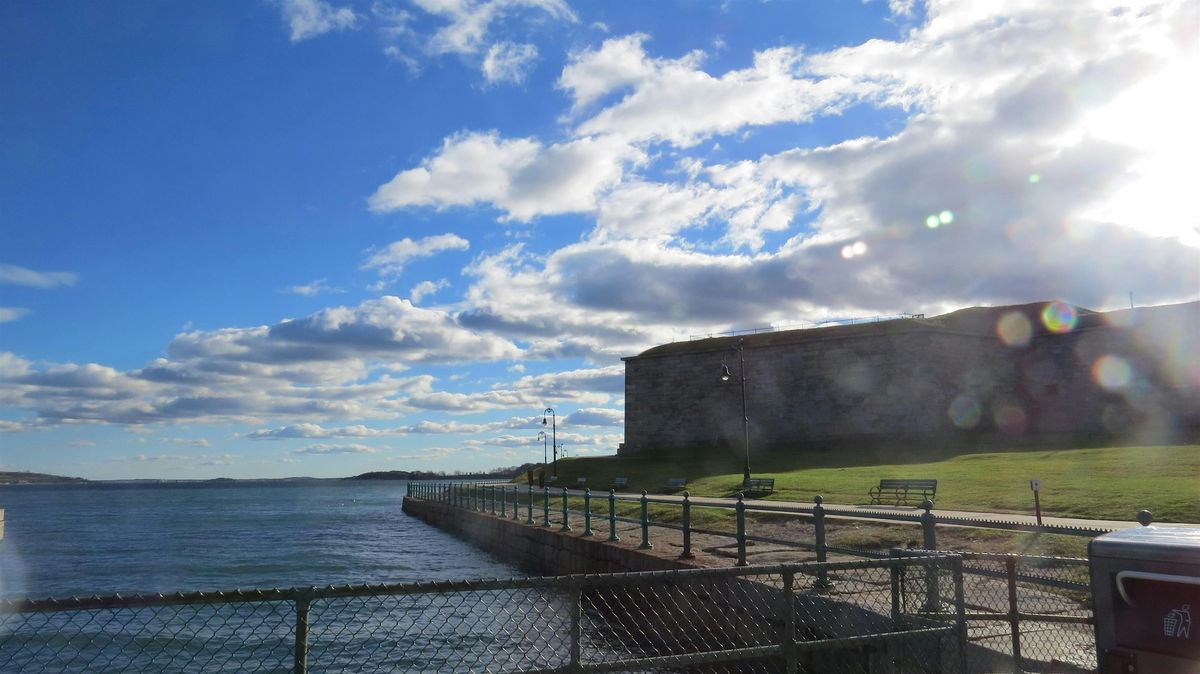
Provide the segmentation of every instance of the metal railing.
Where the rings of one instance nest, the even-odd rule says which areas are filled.
[[[142,596],[0,601],[0,671],[39,672],[444,672],[491,671],[542,673],[633,671],[780,672],[964,672],[966,623],[961,558],[949,554],[847,562],[497,580],[342,586]]]
[[[824,507],[820,496],[807,511],[761,504],[747,505],[740,494],[729,504],[693,503],[686,490],[679,501],[654,498],[644,492],[638,497],[618,495],[611,489],[601,498],[594,498],[590,490],[536,489],[531,485],[436,482],[415,482],[409,484],[409,495],[556,530],[618,542],[622,534],[635,536],[632,542],[640,549],[653,550],[652,528],[675,530],[681,537],[679,558],[693,558],[693,535],[730,538],[735,567],[749,566],[748,547],[760,545],[811,551],[818,563],[827,562],[831,554],[871,559],[936,554],[938,525],[974,527],[1094,537],[1110,529],[1034,525],[1016,522],[990,522],[968,518],[936,516],[928,502],[920,514],[868,513]],[[1087,559],[958,552],[967,561],[964,571],[968,578],[967,595],[971,671],[1044,671],[1050,667],[1069,666],[1082,671],[1096,668]],[[839,518],[857,522],[868,520],[916,525],[920,528],[919,542],[907,550],[873,550],[829,544],[830,520]],[[747,512],[774,515],[791,515],[812,524],[811,540],[752,534],[747,527]],[[693,508],[733,509],[731,530],[692,527]],[[679,508],[678,523],[651,520],[651,506]],[[635,517],[621,515],[622,505],[636,504]]]

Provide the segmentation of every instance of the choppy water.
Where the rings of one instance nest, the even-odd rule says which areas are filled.
[[[304,482],[141,484],[107,484],[0,487],[0,507],[6,510],[6,536],[0,543],[0,596],[12,598],[262,587],[282,587],[370,582],[397,582],[525,575],[518,569],[400,511],[406,484],[398,481],[308,481]]]

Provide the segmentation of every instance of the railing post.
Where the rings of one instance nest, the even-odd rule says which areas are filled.
[[[815,537],[815,543],[816,561],[820,564],[827,562],[827,549],[825,525],[825,515],[822,496],[818,495],[814,497],[813,518]],[[830,588],[832,584],[828,577],[828,570],[822,565],[818,567],[815,586],[820,589]]]
[[[926,564],[926,605],[923,609],[928,612],[939,612],[941,608],[940,592],[936,564]],[[933,502],[926,498],[921,505],[925,512],[920,517],[923,533],[923,545],[925,550],[936,550],[936,519],[932,512]]]
[[[740,491],[736,496],[736,502],[735,506],[736,518],[737,561],[735,566],[747,566],[745,520],[745,507],[743,494]]]
[[[500,501],[501,507],[500,512],[500,516],[503,520],[507,518],[507,485],[500,485]]]
[[[549,506],[550,496],[549,487],[543,487],[543,527],[548,528],[551,526],[549,514]]]
[[[683,549],[679,557],[689,559],[694,557],[691,548],[691,527],[690,504],[690,493],[688,489],[683,492],[682,511]]]
[[[295,643],[294,648],[294,663],[293,674],[306,674],[307,670],[309,613],[310,600],[306,595],[296,599]]]
[[[612,542],[620,541],[616,531],[615,491],[615,489],[610,488],[608,496],[608,507],[609,527],[610,531],[608,540]]]
[[[652,549],[653,545],[649,542],[648,533],[648,505],[647,492],[642,489],[640,503],[640,520],[642,541],[638,549]]]
[[[1005,561],[1006,573],[1008,588],[1009,610],[1009,618],[1011,633],[1013,660],[1013,671],[1017,674],[1023,673],[1020,636],[1020,621],[1018,609],[1017,583],[1016,572],[1016,555],[1007,555]]]
[[[959,633],[959,670],[964,672],[968,671],[966,650],[968,642],[968,627],[965,610],[963,560],[961,556],[955,556],[949,560],[951,565],[955,597],[956,620]]]
[[[568,532],[572,530],[569,524],[568,515],[568,491],[566,487],[562,487],[561,495],[562,503],[562,524],[559,530],[561,532]]]
[[[489,488],[491,499],[491,507],[490,511],[491,515],[495,516],[497,514],[496,511],[497,498],[496,497],[497,485],[490,485]]]
[[[590,537],[594,535],[591,525],[591,519],[592,515],[591,510],[591,501],[590,488],[585,487],[584,494],[584,514],[585,528],[583,534],[581,535]]]
[[[787,674],[796,674],[798,670],[798,663],[796,643],[796,635],[794,603],[794,571],[785,568],[782,575],[783,585],[783,621],[784,627],[782,635],[784,640],[783,645],[785,664]]]
[[[519,504],[520,506],[519,491],[519,485],[514,485],[513,514],[513,521],[520,521]]]
[[[532,482],[529,482],[527,488],[527,524],[530,525],[534,524],[533,511],[533,499]]]

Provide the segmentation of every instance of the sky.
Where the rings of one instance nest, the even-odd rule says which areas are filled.
[[[0,3],[0,467],[100,479],[343,476],[375,469],[469,471],[542,460],[544,409],[553,408],[554,433],[568,456],[612,454],[623,439],[623,358],[658,344],[732,330],[814,326],[836,321],[1055,299],[1097,310],[1195,300],[1200,296],[1200,216],[1196,163],[1200,150],[1200,2],[874,1],[577,2],[572,0],[219,0],[212,2]]]

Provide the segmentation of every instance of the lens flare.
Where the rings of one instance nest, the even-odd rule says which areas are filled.
[[[1032,184],[1036,184],[1040,182],[1041,178],[1039,174],[1033,173],[1028,176],[1028,183],[1032,185]]]
[[[853,244],[852,249],[855,255],[864,255],[867,251],[867,245],[863,241],[859,241]]]
[[[849,259],[863,255],[867,252],[868,248],[866,243],[862,241],[859,241],[852,244],[848,244],[842,247],[841,252],[841,256],[845,259]]]
[[[947,210],[943,210],[938,214],[937,218],[941,224],[951,224],[954,220],[954,215],[952,211]]]
[[[939,227],[941,223],[937,215],[931,215],[926,218],[925,223],[927,227],[931,229],[935,229]]]
[[[979,423],[981,416],[981,408],[978,402],[972,397],[968,395],[960,395],[951,402],[948,411],[948,416],[957,427],[965,429],[973,428]]]
[[[1133,371],[1128,361],[1116,355],[1108,354],[1097,359],[1092,365],[1092,377],[1103,388],[1110,391],[1123,388],[1129,384],[1133,376]]]
[[[1013,404],[1006,404],[1000,406],[993,411],[993,419],[996,426],[1002,433],[1009,435],[1020,435],[1025,432],[1027,425],[1027,420],[1025,412],[1020,406]]]
[[[1005,314],[997,321],[996,330],[997,335],[1006,346],[1017,348],[1028,346],[1032,336],[1032,326],[1028,318],[1022,313],[1018,311],[1013,311]]]
[[[1044,326],[1053,333],[1064,333],[1069,332],[1075,328],[1078,318],[1075,308],[1063,302],[1055,301],[1046,305],[1041,313],[1041,319]]]

